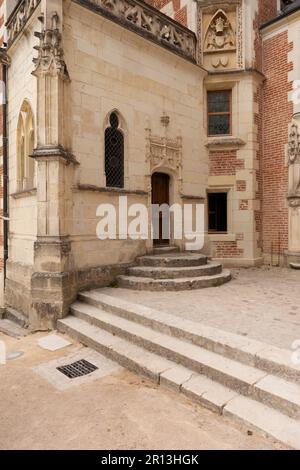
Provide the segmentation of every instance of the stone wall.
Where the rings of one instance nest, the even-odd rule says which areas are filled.
[[[132,261],[136,255],[146,250],[146,242],[124,241],[99,241],[96,236],[96,209],[99,203],[111,203],[117,206],[120,196],[127,195],[129,204],[139,202],[149,205],[149,176],[151,172],[148,152],[149,136],[181,140],[182,152],[181,188],[171,194],[173,201],[181,202],[180,195],[205,196],[208,171],[206,154],[201,133],[203,126],[203,115],[201,111],[203,93],[201,85],[203,74],[202,70],[179,57],[147,41],[94,13],[76,5],[72,5],[65,20],[65,57],[71,79],[72,109],[72,150],[80,164],[77,168],[74,182],[71,237],[75,263],[80,269],[108,264]],[[106,192],[100,189],[105,187],[104,163],[104,131],[109,115],[114,110],[118,111],[125,137],[125,192],[112,191]],[[169,124],[166,129],[160,120],[165,113],[169,118]],[[176,184],[179,176],[167,167]]]

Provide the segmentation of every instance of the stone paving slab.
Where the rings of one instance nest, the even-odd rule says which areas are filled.
[[[296,339],[300,339],[300,272],[286,268],[263,268],[255,268],[232,270],[233,280],[229,283],[219,287],[202,290],[175,292],[156,292],[134,291],[118,288],[105,288],[103,292],[125,300],[147,306],[180,317],[212,326],[247,337],[261,341],[280,348],[291,349],[291,345]]]

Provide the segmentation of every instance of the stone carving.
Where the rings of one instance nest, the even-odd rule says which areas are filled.
[[[14,12],[12,16],[8,19],[7,26],[8,46],[10,46],[17,37],[22,30],[36,8],[39,4],[41,0],[24,0],[20,2],[18,8]]]
[[[204,67],[216,69],[221,68],[234,69],[238,68],[240,69],[244,68],[243,23],[244,8],[241,0],[235,0],[232,4],[228,3],[224,3],[223,9],[220,8],[216,9],[212,6],[212,2],[208,0],[197,0],[197,35],[199,39],[197,46],[197,62],[204,65]]]
[[[182,165],[182,138],[178,137],[173,139],[166,137],[153,136],[149,130],[148,139],[147,160],[150,164],[150,173],[157,170],[161,168],[168,169],[180,175],[181,175]]]
[[[230,50],[235,50],[236,46],[236,41],[235,34],[231,25],[224,11],[222,10],[218,10],[211,20],[210,24],[206,33],[205,42],[204,48],[205,52],[215,51]]]
[[[300,207],[300,137],[298,125],[294,120],[290,126],[289,139],[287,147],[287,157],[289,168],[289,193],[288,198],[290,207]]]
[[[237,7],[237,29],[236,33],[237,49],[237,64],[239,69],[241,69],[244,67],[243,46],[243,8],[241,3]]]
[[[42,32],[35,32],[35,36],[39,38],[39,45],[34,47],[38,52],[38,57],[33,60],[35,67],[33,74],[36,75],[41,72],[47,72],[53,69],[63,76],[69,78],[66,65],[64,61],[64,54],[61,45],[61,34],[58,26],[59,22],[59,18],[56,12],[53,12],[51,20],[51,28],[47,29],[43,28]],[[43,24],[43,16],[41,16],[40,20]]]
[[[193,32],[175,22],[169,18],[152,8],[146,3],[135,0],[85,0],[83,4],[98,12],[132,29],[136,32],[170,48],[189,59],[195,61],[196,51],[196,37]],[[74,0],[80,2],[80,0]]]
[[[289,164],[293,164],[297,161],[296,160],[300,158],[300,135],[298,131],[298,126],[295,122],[291,124],[290,129],[288,147],[288,162]]]

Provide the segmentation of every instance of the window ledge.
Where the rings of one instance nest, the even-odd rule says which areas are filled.
[[[228,233],[208,233],[209,240],[212,242],[216,242],[220,241],[227,242],[232,242],[236,241],[236,234]]]
[[[31,188],[29,189],[22,190],[11,194],[10,196],[14,198],[15,199],[19,199],[25,197],[29,197],[37,194],[37,188]]]
[[[132,190],[123,188],[103,187],[87,184],[78,184],[77,186],[73,187],[73,191],[82,191],[97,192],[104,193],[125,194],[131,194],[136,195],[147,196],[148,192],[141,190]]]
[[[246,145],[245,141],[239,138],[235,138],[231,136],[221,136],[219,137],[212,137],[208,139],[206,143],[206,147],[210,149],[215,149],[217,150],[225,148],[226,149],[238,149],[242,146]]]

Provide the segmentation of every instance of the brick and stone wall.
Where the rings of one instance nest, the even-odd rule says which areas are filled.
[[[266,77],[263,93],[263,154],[262,167],[263,189],[262,198],[263,236],[263,249],[266,256],[282,254],[288,247],[288,210],[287,206],[288,180],[288,169],[285,163],[285,146],[288,140],[288,126],[293,113],[292,103],[288,99],[288,95],[292,88],[292,84],[289,80],[289,73],[293,67],[288,56],[294,45],[289,42],[287,30],[265,40],[263,44],[263,71]]]

